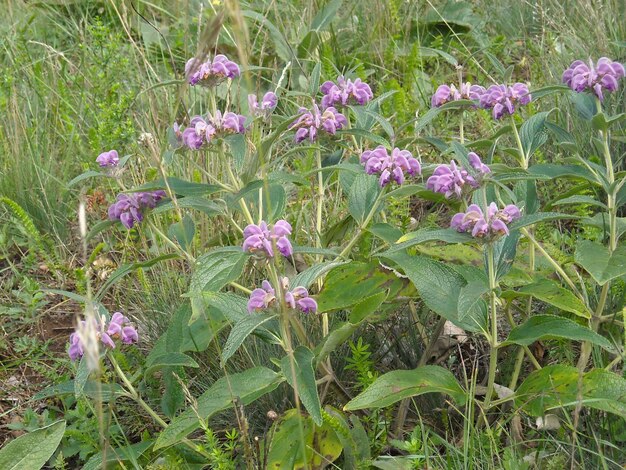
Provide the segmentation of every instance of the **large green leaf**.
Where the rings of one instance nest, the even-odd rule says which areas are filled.
[[[203,291],[217,292],[230,282],[236,280],[241,274],[248,255],[238,247],[225,247],[208,252],[197,259],[196,268],[192,276],[190,284],[190,296],[198,296]]]
[[[267,463],[265,467],[268,470],[277,470],[290,469],[295,470],[327,468],[342,452],[343,446],[331,424],[325,421],[322,426],[316,426],[310,416],[300,416],[295,408],[287,411],[273,426],[269,433],[271,437],[267,454]]]
[[[548,132],[546,128],[545,123],[550,111],[546,112],[540,112],[532,116],[521,125],[520,132],[520,138],[526,159],[529,160],[537,149],[547,142],[548,136]]]
[[[281,369],[287,381],[297,393],[300,400],[311,416],[313,420],[318,426],[322,425],[323,420],[321,412],[321,405],[316,383],[313,364],[315,357],[312,351],[303,346],[298,346],[293,353],[293,365],[288,355],[281,359]]]
[[[162,178],[152,182],[146,183],[138,187],[133,188],[131,191],[135,192],[144,191],[165,190],[168,186],[175,194],[183,196],[204,196],[212,194],[221,190],[220,186],[201,183],[196,183],[183,180],[173,177],[167,177],[167,185],[165,184],[165,180]]]
[[[582,165],[572,165],[550,164],[539,164],[531,166],[528,170],[529,173],[537,175],[546,176],[550,178],[557,178],[566,177],[581,178],[596,184],[599,184],[598,180],[589,169]]]
[[[66,425],[66,421],[59,421],[50,425],[21,436],[11,441],[0,449],[0,469],[5,470],[37,470],[43,467],[56,450],[64,434]]]
[[[426,228],[417,231],[408,233],[399,238],[396,243],[385,253],[392,253],[403,250],[412,246],[423,243],[433,241],[442,241],[448,243],[465,243],[474,239],[468,234],[459,232],[453,229],[440,229]]]
[[[348,263],[350,261],[327,261],[329,262],[318,263],[299,273],[292,279],[290,285],[293,287],[301,286],[308,289],[320,276],[322,276],[334,268]]]
[[[318,364],[325,360],[327,356],[350,338],[359,327],[361,325],[348,322],[341,322],[333,325],[333,328],[316,349],[317,353],[316,356],[316,360]]]
[[[125,391],[119,384],[113,383],[100,383],[93,380],[88,380],[84,385],[81,392],[84,395],[94,400],[100,400],[104,402],[108,402],[118,396],[124,395]],[[34,400],[39,400],[52,397],[58,397],[75,394],[75,381],[71,380],[50,386],[36,393],[32,398]]]
[[[581,240],[576,244],[575,261],[587,271],[599,285],[603,285],[608,281],[626,274],[626,246],[619,246],[614,252],[610,254],[607,248],[597,243],[587,240]]]
[[[375,262],[353,262],[333,268],[326,276],[323,287],[317,298],[318,312],[326,312],[346,308],[361,302],[365,298],[385,290],[389,290],[389,298],[395,298],[399,292],[403,291],[410,285],[408,281],[400,277],[395,273]]]
[[[221,356],[222,367],[226,362],[237,350],[243,343],[248,336],[261,326],[271,320],[276,318],[276,315],[271,315],[264,313],[254,313],[239,320],[233,327],[223,348]]]
[[[108,469],[110,464],[123,462],[127,461],[131,461],[136,463],[138,458],[150,448],[154,442],[153,440],[148,440],[131,445],[112,449],[107,447],[106,458],[107,467]],[[103,458],[103,453],[101,452],[91,457],[83,467],[81,470],[98,470],[102,468]]]
[[[607,339],[588,328],[584,327],[569,319],[552,315],[534,315],[521,325],[514,328],[510,333],[507,339],[503,344],[517,344],[527,346],[538,340],[560,338],[576,341],[588,341],[610,350],[615,349]]]
[[[203,197],[195,196],[186,196],[188,197],[178,198],[175,205],[172,201],[161,204],[151,212],[155,214],[173,210],[177,207],[182,208],[189,208],[197,210],[204,213],[209,216],[213,216],[224,213],[223,207],[214,201]]]
[[[456,403],[462,403],[465,399],[465,393],[451,372],[439,366],[425,366],[412,370],[396,370],[383,375],[378,378],[364,391],[345,405],[344,410],[349,411],[370,408],[381,408],[389,406],[405,398],[416,396],[427,393],[437,392],[448,394]]]
[[[197,399],[197,407],[193,409],[188,409],[175,418],[160,434],[155,445],[155,450],[173,445],[179,442],[190,433],[199,427],[198,419],[207,419],[216,413],[231,407],[235,398],[239,399],[243,405],[248,405],[260,397],[274,390],[285,379],[280,375],[266,367],[256,367],[251,369],[219,379]]]
[[[547,411],[564,407],[569,407],[577,405],[580,399],[584,406],[616,414],[626,418],[626,379],[603,369],[597,369],[587,372],[581,378],[577,368],[563,365],[551,365],[530,374],[519,387],[515,394],[515,404],[534,416],[542,416]]]
[[[466,330],[477,332],[486,330],[487,321],[486,316],[486,310],[480,307],[462,314],[463,319],[459,313],[459,300],[461,291],[468,283],[462,274],[448,265],[420,255],[410,256],[402,252],[382,254],[402,268],[417,290],[420,296],[428,308]],[[475,305],[480,305],[478,301]]]
[[[516,292],[504,293],[503,297],[526,296],[532,296],[557,308],[577,315],[584,318],[590,318],[590,314],[583,302],[569,290],[562,287],[555,282],[545,278],[522,287]]]
[[[353,218],[361,225],[374,205],[380,191],[380,187],[377,180],[374,176],[365,174],[360,174],[355,179],[350,189],[348,197],[348,209]]]
[[[172,367],[176,366],[198,368],[199,366],[195,360],[185,354],[178,352],[169,352],[156,357],[151,361],[151,365],[146,369],[145,374],[147,376],[164,367]]]
[[[568,219],[575,219],[580,218],[574,215],[554,212],[536,212],[538,213],[528,214],[523,216],[519,219],[513,222],[509,227],[510,231],[516,230],[523,227],[536,224],[542,222],[553,220]]]

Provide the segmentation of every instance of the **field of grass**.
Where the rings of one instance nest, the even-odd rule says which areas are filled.
[[[622,0],[451,1],[289,0],[17,1],[3,5],[0,21],[0,468],[277,469],[365,468],[506,469],[624,468],[626,457],[626,251],[621,239],[626,230],[626,81],[616,67],[616,87],[604,81],[602,102],[590,87],[574,91],[563,84],[562,75],[574,60],[626,62],[626,5]],[[518,84],[531,90],[512,99],[516,109],[495,118],[493,103],[448,98],[442,108],[430,101],[440,85],[467,82],[485,87]],[[318,123],[295,124],[340,76],[368,83],[373,96],[323,109]],[[221,53],[239,66],[240,74],[208,86],[190,84],[189,58],[208,62]],[[392,173],[388,184],[366,155],[378,146],[408,150],[421,168]],[[110,219],[110,205],[137,192],[163,191],[160,200],[133,207],[134,225]],[[428,178],[450,161],[467,170],[458,195],[432,189]],[[247,251],[248,225],[285,221],[292,227],[284,238],[276,229],[264,244]],[[483,233],[449,228],[454,214],[469,211],[479,205],[489,226]],[[247,96],[275,92],[278,103],[255,115]],[[112,313],[120,311],[138,335],[110,329]],[[219,110],[245,116],[242,129],[215,118]],[[516,206],[520,216],[486,215],[492,200],[498,208]],[[120,163],[100,167],[95,158],[114,148]],[[484,174],[470,161],[474,151],[491,170]],[[213,135],[195,123],[200,115],[215,127]],[[81,352],[70,360],[72,332]],[[189,138],[213,139],[192,150]],[[250,308],[250,295],[264,299]],[[503,219],[507,233],[492,223]]]

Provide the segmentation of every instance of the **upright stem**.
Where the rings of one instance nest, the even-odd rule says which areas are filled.
[[[493,243],[487,244],[488,271],[490,294],[490,313],[491,331],[489,339],[490,347],[489,369],[487,391],[483,408],[488,409],[490,405],[491,399],[494,389],[495,378],[497,367],[498,343],[497,303],[496,292],[497,287],[495,270],[495,261]]]
[[[463,144],[464,144],[464,112],[463,110],[461,111],[460,120],[459,131],[460,143]]]
[[[321,233],[322,227],[322,222],[324,199],[325,193],[323,183],[323,177],[321,155],[321,148],[318,146],[315,152],[316,156],[316,163],[318,172],[317,175],[317,190],[316,213],[316,223],[315,227],[316,237],[316,247],[321,249],[322,245]],[[325,338],[329,332],[329,322],[328,313],[322,313],[322,333]],[[318,290],[320,290],[322,286],[322,280],[321,278],[317,280]],[[318,255],[316,260],[318,263],[322,261],[321,255]]]
[[[604,131],[600,130],[599,132],[603,145],[603,154],[605,162],[607,180],[609,187],[607,194],[607,206],[609,214],[609,239],[608,248],[609,254],[613,253],[617,247],[618,238],[617,235],[617,212],[615,190],[613,187],[615,180],[612,158],[609,145],[609,138],[607,129]],[[601,322],[601,317],[604,311],[608,297],[610,286],[610,281],[607,281],[602,287],[598,304],[589,324],[594,332],[596,332]],[[592,344],[588,341],[583,343],[577,367],[581,373],[586,367],[592,352]],[[596,106],[598,114],[603,112],[600,101],[596,97]]]
[[[353,237],[342,251],[337,258],[343,258],[348,255],[353,247],[357,242],[365,229],[369,224],[376,213],[379,207],[385,193],[384,187],[379,193],[373,205],[368,214],[361,225],[358,227],[357,231]]]

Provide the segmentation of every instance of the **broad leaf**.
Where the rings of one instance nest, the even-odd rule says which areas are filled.
[[[188,409],[175,418],[160,434],[155,445],[155,450],[173,445],[181,441],[190,433],[199,427],[198,419],[208,419],[216,413],[227,409],[233,405],[233,401],[238,398],[243,405],[248,405],[260,397],[274,390],[285,379],[280,375],[266,367],[256,367],[240,373],[229,375],[218,380],[197,399],[197,409]]]
[[[548,136],[548,132],[546,128],[545,123],[550,111],[546,112],[540,112],[532,116],[521,125],[520,132],[520,138],[525,155],[526,160],[529,160],[537,149],[547,142]]]
[[[145,370],[145,376],[149,376],[156,371],[165,367],[177,366],[197,368],[200,367],[195,360],[185,354],[178,352],[171,352],[157,356],[151,361],[151,365]]]
[[[609,350],[614,350],[613,346],[607,339],[588,328],[584,327],[569,319],[552,315],[534,315],[521,325],[514,328],[510,333],[507,339],[503,344],[517,344],[527,346],[538,340],[561,338],[577,341],[588,341]]]
[[[396,370],[383,375],[378,378],[364,391],[345,405],[344,410],[349,411],[371,408],[381,408],[389,406],[405,398],[416,396],[427,393],[437,392],[448,394],[456,403],[462,403],[465,399],[465,392],[460,386],[451,372],[439,366],[424,366],[413,370]]]
[[[349,263],[345,261],[330,261],[317,264],[299,273],[291,280],[290,285],[293,287],[301,286],[308,289],[317,279],[336,267]]]
[[[626,419],[626,379],[603,369],[595,369],[584,374],[581,379],[578,369],[563,365],[552,365],[531,373],[520,386],[515,394],[515,404],[534,416],[542,416],[549,410],[575,406],[580,402],[584,406],[616,414]]]
[[[230,282],[236,280],[242,273],[245,262],[249,255],[237,247],[227,247],[213,250],[207,253],[198,258],[196,264],[196,268],[192,276],[190,284],[190,295],[195,296],[199,295],[203,291],[217,292]]]
[[[527,226],[536,224],[542,222],[554,220],[567,219],[577,219],[578,217],[574,215],[552,212],[537,212],[539,213],[528,214],[523,216],[519,219],[513,222],[509,227],[511,231],[519,229]]]
[[[154,442],[153,440],[149,440],[118,448],[107,448],[106,457],[107,468],[114,463],[119,463],[127,461],[131,461],[136,462],[138,458],[150,448]],[[90,458],[81,470],[98,470],[103,468],[103,453],[98,453]]]
[[[115,397],[124,395],[125,391],[119,384],[111,383],[100,383],[89,379],[84,385],[81,392],[83,395],[95,400],[99,400],[103,402],[112,401]],[[75,394],[75,381],[72,380],[50,386],[36,393],[32,398],[34,400],[40,400],[48,398],[66,396]]]
[[[452,229],[425,228],[417,231],[408,233],[399,238],[396,243],[385,253],[394,253],[419,244],[432,241],[442,241],[448,243],[465,243],[473,240],[473,237],[465,233],[461,233],[456,230]]]
[[[459,299],[461,291],[469,282],[457,271],[448,265],[423,256],[410,256],[401,252],[383,254],[384,258],[390,259],[401,267],[414,285],[426,306],[438,314],[444,317],[463,329],[475,332],[486,331],[487,320],[482,308],[465,313],[461,319],[458,309]]]
[[[626,246],[619,246],[611,255],[606,247],[597,243],[587,240],[581,240],[576,244],[575,261],[587,271],[599,285],[603,285],[608,281],[626,274]]]
[[[512,293],[512,296],[522,295],[523,296],[533,296],[540,300],[556,307],[561,310],[573,313],[584,318],[590,318],[590,314],[583,302],[570,291],[562,287],[555,282],[548,279],[543,279],[524,286],[516,292]],[[507,292],[502,295],[507,297]]]
[[[245,339],[259,327],[273,319],[276,318],[276,315],[269,315],[265,313],[255,313],[243,318],[234,325],[223,348],[221,356],[222,368],[226,362],[237,350],[243,343]]]
[[[168,186],[175,194],[183,196],[204,196],[212,194],[221,190],[220,186],[201,183],[196,183],[183,180],[173,177],[167,177],[167,186],[165,180],[161,178],[155,181],[144,184],[131,190],[133,192],[163,190],[167,189]]]
[[[348,197],[348,209],[353,218],[361,225],[374,205],[380,191],[380,188],[377,180],[374,176],[365,174],[359,174],[355,179],[350,189]]]
[[[0,468],[4,470],[23,470],[30,469],[34,470],[42,468],[55,452],[64,434],[66,426],[66,421],[59,421],[48,426],[41,428],[19,437],[9,442],[0,449]]]
[[[303,346],[298,346],[293,353],[293,365],[288,355],[281,359],[281,369],[287,381],[297,393],[300,400],[318,426],[322,425],[323,420],[321,412],[321,405],[318,393],[313,364],[315,357],[313,353],[307,348]]]

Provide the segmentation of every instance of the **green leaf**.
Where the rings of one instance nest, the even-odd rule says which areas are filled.
[[[343,410],[350,411],[371,408],[381,408],[389,406],[405,398],[436,392],[448,394],[456,403],[463,403],[465,399],[465,392],[460,386],[451,372],[439,366],[424,366],[413,370],[398,370],[387,373],[379,377],[364,391],[345,405]]]
[[[166,190],[168,185],[175,194],[183,196],[206,196],[217,192],[221,190],[220,186],[201,183],[196,183],[187,181],[173,177],[167,177],[167,186],[163,177],[152,182],[146,183],[138,187],[133,188],[131,192],[162,190]]]
[[[476,104],[470,100],[458,100],[446,103],[440,107],[434,107],[430,109],[419,119],[415,125],[414,131],[417,135],[422,130],[429,124],[443,111],[458,109],[464,109],[473,107]]]
[[[566,311],[587,319],[591,316],[584,303],[570,291],[562,287],[555,282],[545,278],[535,282],[524,286],[515,293],[517,295],[532,296],[544,302],[554,306],[561,310]]]
[[[503,345],[510,344],[529,345],[536,341],[545,339],[562,338],[574,341],[588,341],[609,350],[614,350],[613,346],[607,339],[588,328],[584,327],[569,319],[552,315],[534,315],[521,325],[514,328],[510,333]]]
[[[603,369],[590,370],[581,377],[577,368],[563,365],[552,365],[533,372],[524,381],[515,393],[515,404],[533,416],[543,416],[546,411],[567,407],[576,406],[579,402],[585,406],[612,413],[626,418],[626,379]]]
[[[105,177],[109,176],[107,174],[91,170],[89,170],[74,178],[70,181],[67,184],[67,188],[69,188],[73,186],[79,182],[84,180],[87,179],[95,177]]]
[[[387,223],[377,223],[371,225],[367,230],[371,233],[377,237],[390,244],[395,244],[402,235],[401,230],[397,227]]]
[[[530,166],[528,172],[532,174],[538,175],[550,178],[558,178],[565,177],[582,178],[595,184],[599,184],[599,182],[592,172],[584,166],[580,165],[541,164]]]
[[[210,217],[224,213],[224,209],[214,201],[206,198],[195,196],[189,196],[177,199],[176,205],[172,201],[161,204],[151,211],[155,214],[166,212],[170,210],[174,210],[177,206],[180,208],[191,208],[202,212]]]
[[[274,424],[268,434],[271,438],[267,455],[267,462],[264,468],[268,470],[281,470],[285,469],[302,470],[306,468],[313,469],[321,469],[328,468],[340,455],[343,449],[342,444],[330,423],[325,420],[322,426],[316,426],[310,416],[301,416],[295,408],[285,412],[283,416]]]
[[[363,223],[375,203],[380,191],[380,187],[377,180],[374,176],[365,174],[359,174],[355,179],[350,189],[348,197],[348,209],[353,218],[360,224]]]
[[[235,133],[225,137],[224,140],[229,146],[231,155],[232,155],[235,163],[235,167],[239,172],[243,168],[246,156],[247,148],[246,140],[244,134]]]
[[[281,359],[281,369],[287,381],[297,393],[300,400],[318,426],[321,426],[323,421],[321,411],[321,405],[317,389],[313,364],[315,357],[312,351],[303,346],[298,346],[293,353],[293,359],[294,363],[292,364],[289,356],[286,356]]]
[[[494,256],[496,264],[496,279],[498,280],[505,276],[510,270],[516,256],[517,245],[520,237],[519,231],[512,230],[509,235],[501,238],[494,243]],[[486,252],[485,254],[485,266],[487,266]]]
[[[234,325],[223,348],[221,356],[221,363],[222,368],[226,362],[236,351],[243,343],[245,339],[259,327],[278,316],[274,315],[269,315],[265,313],[255,313],[243,318]]]
[[[397,276],[394,272],[383,267],[375,262],[366,263],[365,262],[353,262],[336,267],[327,274],[323,287],[317,297],[318,312],[326,312],[346,308],[359,303],[365,298],[383,291],[390,290],[389,298],[394,298],[409,285],[408,281]]]
[[[419,244],[432,241],[442,241],[448,243],[465,243],[473,240],[472,236],[466,233],[461,233],[453,229],[424,228],[417,231],[408,233],[399,238],[396,243],[388,250],[384,253],[387,254],[394,253]]]
[[[576,195],[560,199],[559,199],[550,203],[550,206],[564,205],[569,204],[583,204],[596,206],[601,208],[607,211],[607,206],[593,197],[589,196],[581,195]]]
[[[137,462],[137,459],[151,447],[154,442],[153,440],[146,440],[132,445],[111,449],[112,448],[107,448],[106,458],[107,468],[109,468],[111,464],[129,461]],[[98,470],[102,468],[103,458],[103,453],[99,453],[92,456],[82,468],[81,470]]]
[[[152,360],[150,365],[145,372],[145,376],[149,376],[156,371],[164,367],[177,366],[197,368],[200,367],[195,360],[185,354],[178,352],[169,352],[158,356]]]
[[[181,221],[173,223],[168,230],[168,236],[171,238],[176,239],[182,248],[187,251],[191,248],[195,232],[195,225],[193,220],[187,213]]]
[[[462,287],[459,293],[457,310],[459,320],[462,321],[468,316],[473,317],[481,317],[486,315],[486,305],[483,296],[488,291],[488,287],[481,281],[474,281],[466,283],[468,284]]]
[[[619,122],[625,118],[626,118],[626,113],[621,113],[615,116],[608,118],[604,113],[600,112],[593,117],[591,121],[592,126],[595,130],[606,131],[614,124]]]
[[[538,213],[528,214],[523,216],[519,219],[513,222],[509,227],[511,231],[519,229],[523,227],[536,224],[542,222],[554,220],[569,219],[576,219],[580,217],[574,215],[554,212],[536,212]]]
[[[597,110],[595,96],[590,93],[572,93],[570,95],[573,102],[576,110],[580,117],[587,121],[591,121],[596,114]]]
[[[0,450],[0,468],[4,470],[36,470],[42,468],[55,452],[64,434],[66,426],[66,421],[60,421],[21,436],[5,444]]]
[[[108,384],[104,383],[100,383],[89,379],[84,385],[81,392],[83,395],[95,400],[100,400],[104,402],[108,402],[118,396],[124,395],[124,390],[120,385],[112,383]],[[66,396],[75,394],[75,381],[71,380],[65,382],[47,387],[33,395],[33,400],[40,400],[48,398]]]
[[[151,267],[162,261],[177,259],[181,256],[177,254],[166,254],[150,259],[150,260],[123,265],[116,269],[107,279],[95,295],[95,299],[100,300],[111,286],[125,276],[138,269],[143,269]]]
[[[86,384],[90,374],[88,359],[84,356],[80,360],[78,366],[75,376],[74,385],[74,393],[77,399],[81,395]]]
[[[378,135],[371,132],[360,129],[355,128],[353,129],[347,129],[341,130],[336,132],[336,137],[340,138],[345,135],[359,137],[366,139],[377,144],[382,145],[386,148],[390,148],[391,146],[388,140]]]
[[[611,280],[626,274],[626,246],[619,246],[611,255],[606,247],[597,243],[587,240],[581,240],[576,244],[575,259],[576,263],[583,267],[593,278],[599,285],[603,285],[607,282]]]
[[[428,308],[447,319],[463,329],[474,332],[486,331],[487,320],[481,308],[464,313],[462,320],[458,308],[461,291],[468,283],[464,277],[450,266],[420,255],[410,256],[401,252],[396,253],[386,253],[381,255],[397,264],[406,274],[416,288],[422,299]]]
[[[361,325],[348,322],[342,322],[334,325],[333,328],[316,349],[317,352],[316,357],[317,364],[318,364],[325,360],[329,354],[337,349],[341,345],[345,343]]]
[[[230,282],[235,280],[241,275],[245,263],[249,255],[243,251],[240,247],[226,247],[213,250],[199,257],[196,263],[196,268],[191,278],[189,291],[190,295],[195,296],[199,295],[203,291],[217,292]]]
[[[546,143],[548,138],[548,132],[545,125],[546,120],[550,113],[550,111],[546,112],[540,112],[532,116],[521,125],[520,132],[520,138],[525,155],[526,160],[529,160],[536,150]]]
[[[350,315],[350,322],[356,324],[357,324],[363,321],[370,315],[376,312],[388,296],[388,292],[385,290],[365,298],[354,306]]]
[[[308,289],[317,279],[336,267],[349,263],[349,261],[329,261],[313,265],[313,266],[299,273],[291,280],[290,285],[294,287],[302,286]]]
[[[264,220],[276,220],[280,218],[285,210],[287,198],[284,184],[271,184],[268,186],[263,186],[255,191],[250,191],[244,198],[249,206],[249,210],[254,214],[258,214],[262,208],[261,217]],[[236,205],[237,210],[241,210],[240,206]],[[262,207],[260,207],[260,201],[262,201]],[[262,200],[260,197],[260,192],[262,195]]]
[[[190,433],[199,427],[198,419],[206,420],[216,413],[227,409],[233,405],[233,399],[238,398],[243,405],[248,405],[260,397],[276,389],[280,383],[284,381],[283,377],[270,369],[263,367],[254,367],[243,372],[231,375],[219,379],[197,399],[197,407],[188,409],[175,418],[160,434],[154,448],[156,450],[173,445],[181,441]]]

